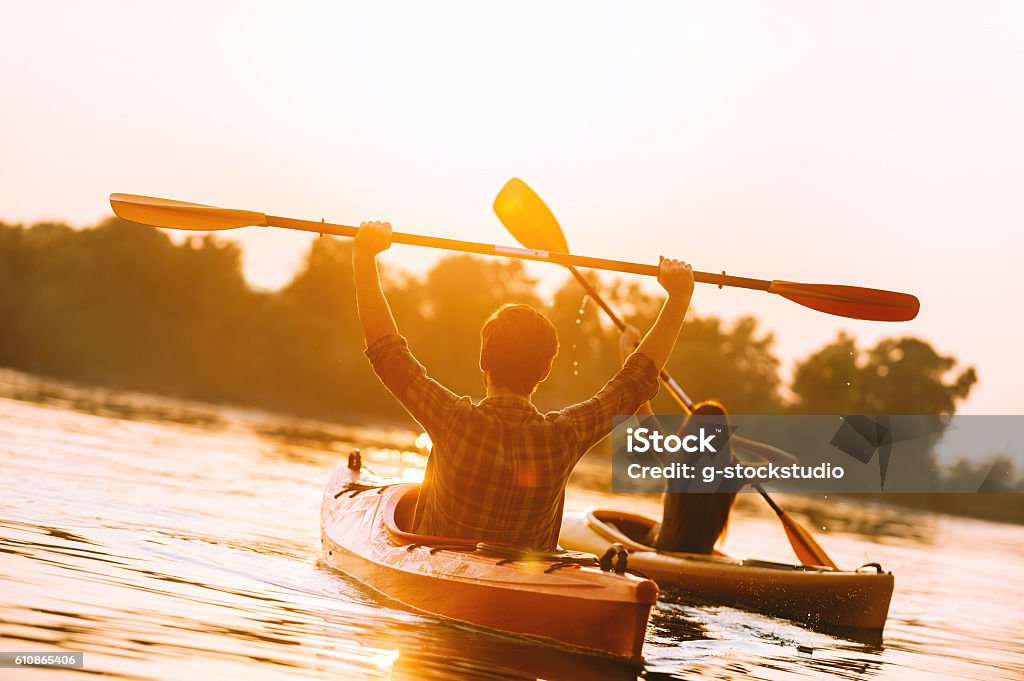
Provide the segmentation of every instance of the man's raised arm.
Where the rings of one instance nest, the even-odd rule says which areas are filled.
[[[639,344],[636,351],[649,357],[659,371],[663,369],[674,347],[692,297],[694,282],[691,265],[680,261],[661,258],[658,281],[667,292],[668,296],[660,311],[655,324]]]
[[[391,246],[391,224],[384,222],[365,222],[361,224],[354,243],[353,258],[354,277],[358,314],[360,319],[367,348],[386,336],[398,334],[398,330],[381,285],[375,256]]]
[[[563,409],[561,413],[574,424],[579,446],[576,451],[580,456],[595,443],[611,432],[615,415],[632,415],[657,393],[658,372],[664,367],[676,341],[692,295],[694,282],[691,267],[681,262],[662,258],[658,281],[669,294],[652,329],[626,361],[622,369],[591,399]]]
[[[427,376],[425,368],[413,357],[404,339],[399,336],[397,327],[382,289],[376,263],[376,255],[391,245],[391,227],[388,223],[366,222],[361,225],[356,237],[353,254],[353,263],[357,305],[367,349],[366,354],[375,372],[385,386],[399,401],[413,418],[417,420],[437,443],[442,436],[460,398]]]

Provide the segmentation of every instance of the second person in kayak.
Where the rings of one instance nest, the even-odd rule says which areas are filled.
[[[662,520],[651,529],[648,536],[639,538],[641,542],[663,552],[714,554],[716,544],[724,539],[737,491],[734,485],[724,486],[716,492],[702,493],[689,491],[677,481],[666,481],[666,489],[662,498]],[[677,434],[682,437],[695,434],[699,425],[720,424],[727,432],[731,432],[729,415],[724,406],[716,400],[706,400],[694,406],[692,414],[696,419],[687,419]],[[628,324],[621,334],[619,348],[624,363],[642,337],[638,328]],[[649,402],[637,408],[636,414],[650,429],[661,431],[661,426]],[[726,440],[725,448],[718,453],[722,461],[735,462],[730,441]],[[697,456],[688,456],[692,462]]]
[[[662,258],[658,280],[668,294],[655,324],[611,380],[592,399],[541,415],[532,402],[532,394],[550,371],[558,349],[557,331],[545,316],[528,305],[504,305],[494,312],[481,329],[480,367],[487,397],[478,403],[452,392],[429,377],[399,333],[380,283],[376,255],[391,245],[391,228],[388,223],[366,222],[361,225],[354,242],[353,261],[357,305],[370,363],[385,386],[429,435],[434,445],[428,460],[411,530],[419,534],[502,543],[542,550],[556,549],[567,481],[578,460],[595,444],[611,432],[615,415],[631,415],[658,392],[658,375],[674,347],[692,296],[694,281],[689,264]]]

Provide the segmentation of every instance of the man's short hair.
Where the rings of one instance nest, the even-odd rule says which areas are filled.
[[[549,319],[531,306],[523,304],[506,304],[497,309],[484,324],[481,330],[481,346],[480,365],[482,370],[489,374],[492,385],[520,394],[528,395],[533,393],[540,381],[544,379],[558,350],[558,341],[556,329]]]

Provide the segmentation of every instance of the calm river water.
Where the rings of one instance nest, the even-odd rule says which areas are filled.
[[[129,679],[238,678],[255,679],[633,679],[637,670],[615,669],[590,657],[436,620],[385,601],[320,562],[318,515],[321,488],[335,462],[356,445],[381,468],[417,466],[410,432],[320,426],[259,414],[44,383],[13,372],[0,374],[0,463],[3,473],[0,500],[0,651],[85,651],[85,672]],[[881,679],[1024,679],[1024,527],[794,498],[798,518],[821,529],[819,539],[842,566],[877,561],[897,575],[889,624],[879,641],[837,638],[784,621],[732,609],[675,602],[659,602],[648,632],[642,678]],[[790,560],[783,532],[751,496],[740,504],[725,549],[732,554]],[[653,500],[605,496],[577,485],[570,490],[571,509],[598,503],[656,511]],[[0,679],[80,677],[84,672],[0,669]]]

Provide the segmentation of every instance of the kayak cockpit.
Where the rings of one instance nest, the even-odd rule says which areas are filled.
[[[555,551],[545,551],[496,542],[483,542],[472,539],[420,534],[411,531],[420,485],[412,482],[392,485],[371,485],[355,484],[344,487],[341,493],[347,492],[356,495],[363,493],[383,493],[389,490],[382,500],[382,516],[384,527],[392,543],[405,546],[410,550],[421,547],[435,551],[442,550],[472,553],[496,559],[498,564],[517,562],[539,562],[551,564],[547,571],[570,566],[600,567],[607,571],[626,572],[626,562],[622,559],[620,569],[605,567],[604,562],[592,553],[560,549]]]
[[[399,544],[430,546],[463,547],[474,550],[478,542],[470,539],[419,534],[412,531],[416,503],[420,488],[419,484],[410,483],[401,485],[384,500],[382,509],[384,526],[390,538]]]
[[[594,531],[607,541],[620,543],[633,552],[652,552],[667,556],[694,561],[709,561],[734,564],[738,566],[767,568],[779,570],[797,570],[821,572],[834,571],[830,568],[784,563],[746,558],[742,559],[735,559],[717,550],[712,554],[660,551],[646,542],[653,529],[658,523],[653,519],[642,515],[610,509],[595,509],[587,513],[587,521]]]
[[[599,509],[592,511],[592,517],[597,521],[616,530],[631,542],[650,550],[654,549],[646,542],[653,529],[658,523],[653,519],[646,516],[614,510]]]

